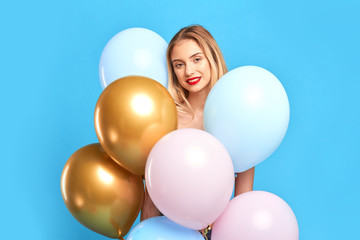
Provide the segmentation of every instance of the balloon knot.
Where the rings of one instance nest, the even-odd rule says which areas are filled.
[[[202,234],[206,240],[209,240],[211,235],[211,231],[212,229],[210,225],[208,227],[203,230],[202,229]]]

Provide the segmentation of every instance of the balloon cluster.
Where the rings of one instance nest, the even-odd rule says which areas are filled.
[[[194,129],[182,129],[171,132],[157,142],[150,152],[146,165],[145,178],[149,194],[154,203],[161,212],[172,221],[185,227],[196,230],[204,229],[213,224],[211,240],[235,240],[239,239],[254,240],[274,239],[281,240],[298,240],[299,235],[296,217],[286,202],[276,195],[261,191],[253,191],[241,194],[230,200],[234,184],[234,174],[245,171],[260,163],[273,153],[284,137],[288,126],[289,118],[289,103],[285,90],[277,78],[271,73],[263,68],[252,66],[246,66],[234,69],[223,76],[213,87],[206,100],[204,111],[204,121],[205,131]],[[132,230],[143,234],[148,228],[140,228]],[[131,240],[143,240],[151,238],[132,237]]]
[[[109,41],[103,51],[100,61],[100,78],[104,89],[99,98],[95,107],[94,120],[95,128],[99,143],[88,145],[78,150],[70,157],[65,166],[61,178],[61,190],[64,201],[68,209],[75,218],[85,226],[94,231],[110,238],[123,238],[129,231],[140,211],[144,197],[144,191],[143,178],[147,157],[152,147],[161,137],[177,128],[177,113],[175,103],[166,88],[167,71],[165,55],[167,44],[159,35],[149,30],[141,28],[134,28],[120,32]]]
[[[234,184],[234,173],[243,172],[263,161],[274,152],[284,137],[289,123],[289,103],[285,90],[277,78],[265,69],[253,66],[239,67],[225,74],[213,87],[206,101],[204,111],[204,121],[205,131],[190,128],[177,130],[177,111],[174,101],[167,90],[166,43],[158,34],[144,28],[131,28],[117,34],[108,42],[101,56],[99,68],[101,84],[104,88],[96,104],[94,116],[95,128],[99,143],[88,145],[75,152],[69,159],[64,168],[61,179],[61,190],[64,201],[71,214],[81,223],[93,231],[112,238],[123,238],[132,226],[143,204],[144,194],[143,175],[151,199],[164,216],[148,219],[142,222],[129,233],[127,240],[151,240],[204,239],[198,230],[206,229],[213,224],[212,233],[212,240],[246,239],[250,240],[263,239],[298,240],[298,228],[296,218],[291,209],[282,199],[273,194],[260,191],[254,191],[242,194],[231,200]]]

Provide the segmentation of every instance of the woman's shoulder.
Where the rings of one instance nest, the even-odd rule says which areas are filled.
[[[191,113],[190,113],[183,111],[182,111],[178,109],[178,129],[184,128],[189,126],[188,125],[192,122],[192,118]]]
[[[178,129],[185,128],[191,128],[202,129],[203,131],[203,121],[202,117],[196,115],[189,112],[178,111]]]

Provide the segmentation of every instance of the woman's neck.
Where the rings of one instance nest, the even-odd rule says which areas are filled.
[[[206,99],[208,95],[209,91],[205,90],[207,91],[202,91],[194,93],[189,93],[188,100],[190,104],[196,113],[197,112],[203,112],[204,107]]]

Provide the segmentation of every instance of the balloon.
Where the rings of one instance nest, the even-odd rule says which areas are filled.
[[[289,102],[285,90],[279,81],[273,74],[262,68],[254,66],[247,66],[234,69],[223,76],[213,87],[207,98],[204,109],[204,126],[205,130],[213,135],[221,141],[227,149],[233,161],[235,172],[242,172],[258,164],[272,154],[280,144],[287,130],[289,119]]]
[[[101,55],[99,66],[99,71],[100,81],[103,88],[119,78],[132,75],[138,75],[154,79],[160,83],[165,87],[167,87],[167,70],[166,57],[167,43],[160,35],[150,30],[143,28],[130,28],[116,34],[106,45]]]
[[[198,231],[186,228],[175,223],[171,221],[164,216],[159,217],[153,217],[141,222],[134,228],[132,230],[128,235],[127,240],[176,240],[205,240],[202,236]]]
[[[271,193],[262,191],[251,191],[239,195],[230,201],[224,212],[222,214],[215,222],[213,226],[211,240],[236,240],[240,239],[253,240],[299,240],[299,232],[296,218],[293,212],[286,202],[279,197]]]
[[[113,161],[101,148],[99,144],[92,144],[84,147],[75,152],[69,159],[66,164],[62,173],[61,180],[61,190],[64,202],[71,213],[79,222],[88,228],[98,233],[111,238],[121,238],[127,234],[139,213],[143,202],[144,194],[144,189],[143,182],[140,176],[136,176],[125,170]]]
[[[171,220],[183,226],[193,229],[199,230],[204,228],[213,223],[226,207],[231,197],[234,185],[234,171],[230,157],[223,145],[216,138],[202,130],[188,128],[174,131],[161,138],[154,146],[149,155],[146,165],[145,176],[146,186],[150,196],[157,208],[167,217]]]
[[[139,76],[132,76],[119,79],[108,86],[101,94],[96,105],[95,112],[95,128],[98,139],[105,152],[124,168],[133,173],[139,175],[144,175],[146,159],[152,147],[161,137],[177,128],[177,113],[176,106],[169,92],[159,83],[151,79]]]

